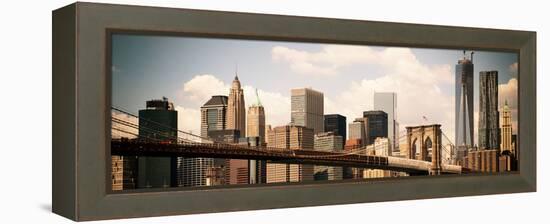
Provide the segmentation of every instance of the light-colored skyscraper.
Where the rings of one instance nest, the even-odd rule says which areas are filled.
[[[324,97],[323,93],[314,90],[310,88],[302,88],[298,89],[291,89],[291,123],[297,126],[302,126],[313,129],[314,133],[324,132]]]
[[[458,63],[455,67],[455,109],[455,143],[457,151],[456,160],[461,160],[467,153],[468,149],[473,147],[473,119],[474,121],[473,112],[473,72],[474,68],[473,59],[473,51],[469,59],[466,57],[466,53],[464,50],[464,57],[458,61]]]
[[[363,146],[365,145],[366,136],[365,129],[365,122],[366,118],[356,118],[353,122],[348,125],[349,127],[349,140],[353,140],[356,139],[360,140],[360,145]]]
[[[478,148],[481,150],[494,150],[500,148],[500,137],[499,130],[500,132],[498,105],[498,71],[481,71],[479,77],[479,113],[478,136]]]
[[[236,74],[232,83],[232,87],[230,88],[228,100],[227,111],[227,129],[232,129],[240,131],[240,137],[246,137],[245,114],[246,112],[243,90]]]
[[[261,144],[265,143],[265,132],[266,128],[265,123],[265,113],[264,108],[261,103],[258,94],[257,90],[256,89],[256,94],[257,102],[253,105],[248,108],[247,123],[247,130],[246,135],[248,137],[258,137],[260,138],[260,142]]]
[[[207,178],[208,175],[213,176],[220,176],[223,171],[221,168],[214,170],[214,158],[183,158],[182,162],[178,166],[178,170],[183,170],[181,171],[178,185],[187,187],[190,186],[199,186],[214,185],[218,183],[222,183],[224,181],[212,180]],[[217,96],[212,96],[201,108],[201,137],[208,138],[210,132],[217,130],[226,130],[226,126],[227,122],[226,118],[228,97],[219,95]]]
[[[503,107],[502,106],[501,117],[502,124],[501,131],[501,142],[500,146],[501,152],[508,151],[509,151],[515,154],[513,145],[512,140],[512,125],[511,112],[509,108],[508,103],[506,100],[505,103]]]
[[[374,110],[378,110],[383,111],[387,114],[387,122],[388,120],[387,128],[388,132],[387,136],[390,142],[390,148],[392,152],[397,150],[398,141],[397,141],[399,132],[398,128],[397,117],[397,97],[396,93],[390,92],[374,92]]]
[[[314,138],[313,129],[308,128],[301,126],[288,125],[276,127],[268,131],[267,138],[267,146],[270,147],[288,149],[313,149],[314,145]],[[267,183],[286,182],[296,182],[313,180],[313,165],[302,164],[267,163]]]
[[[321,151],[335,152],[339,152],[343,151],[343,137],[332,132],[323,132],[315,135],[314,140],[314,150]],[[343,167],[322,166],[314,165],[314,180],[341,180],[343,175]]]

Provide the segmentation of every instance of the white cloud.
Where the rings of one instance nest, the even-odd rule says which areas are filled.
[[[193,77],[192,79],[188,81],[183,84],[183,88],[178,92],[178,97],[182,97],[186,103],[191,103],[192,106],[197,106],[199,107],[203,104],[214,95],[227,95],[229,90],[229,85],[225,84],[214,76],[209,74],[202,74]]]
[[[449,65],[434,66],[430,66],[420,63],[412,51],[408,48],[399,48],[391,47],[380,50],[375,50],[371,47],[365,46],[335,45],[324,45],[320,52],[314,52],[302,51],[281,46],[272,47],[272,59],[277,62],[287,63],[291,70],[299,74],[312,75],[335,75],[340,74],[339,69],[347,66],[358,65],[370,65],[381,66],[388,73],[400,74],[406,77],[417,79],[419,75],[425,76],[427,78],[418,81],[428,80],[443,81],[446,83],[453,83],[453,78],[452,73],[446,72],[451,70]]]
[[[200,130],[201,120],[200,109],[184,108],[186,107],[180,106],[176,106],[175,108],[178,113],[178,129],[185,132],[191,133],[196,135],[200,135]]]

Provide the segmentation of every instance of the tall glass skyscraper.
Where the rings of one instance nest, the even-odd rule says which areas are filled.
[[[473,53],[472,51],[469,58],[466,57],[466,53],[464,50],[464,57],[458,61],[458,63],[455,67],[455,121],[455,144],[457,151],[455,159],[462,159],[466,154],[469,148],[473,147],[473,119],[474,121],[473,112],[473,72],[474,68],[473,61]]]
[[[342,136],[342,146],[347,138],[346,117],[339,114],[327,114],[329,115],[324,115],[324,132],[332,132],[336,135]]]
[[[388,138],[388,115],[385,111],[374,110],[372,111],[363,111],[363,118],[366,118],[366,127],[365,131],[366,139],[365,138],[366,144],[364,145],[369,145],[374,144],[375,139],[379,137],[383,137]]]
[[[383,111],[387,113],[387,136],[389,140],[390,144],[390,150],[394,152],[398,143],[399,134],[399,130],[396,116],[397,102],[397,97],[396,93],[390,92],[374,92],[374,110],[378,110]]]

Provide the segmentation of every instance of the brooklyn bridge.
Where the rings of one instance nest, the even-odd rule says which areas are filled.
[[[332,166],[340,166],[397,171],[407,173],[411,175],[428,175],[457,174],[470,172],[470,170],[460,166],[451,164],[448,160],[442,158],[442,151],[446,150],[442,143],[442,132],[439,125],[425,125],[414,127],[408,127],[406,132],[400,138],[407,138],[408,156],[400,157],[376,155],[368,155],[365,147],[359,147],[349,150],[338,152],[330,152],[311,149],[289,149],[226,143],[217,141],[180,130],[161,131],[151,129],[147,132],[154,132],[156,137],[139,137],[139,130],[147,127],[140,127],[136,120],[143,119],[129,112],[113,107],[112,111],[131,119],[123,119],[118,116],[111,116],[111,132],[117,132],[119,135],[112,135],[111,146],[111,155],[124,156],[195,157],[259,160],[278,163],[299,164],[308,164]],[[421,143],[429,141],[430,146]]]

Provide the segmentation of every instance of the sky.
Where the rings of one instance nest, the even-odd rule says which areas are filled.
[[[455,64],[464,55],[462,50],[435,49],[313,43],[192,37],[162,36],[115,34],[112,39],[112,106],[136,113],[145,107],[145,101],[165,97],[173,102],[178,112],[178,129],[196,134],[200,133],[200,107],[214,95],[228,95],[231,82],[237,74],[243,88],[247,107],[255,103],[255,88],[258,92],[266,113],[266,123],[274,127],[290,123],[290,89],[309,87],[324,93],[325,114],[337,113],[346,116],[348,123],[361,116],[363,111],[373,109],[373,92],[397,92],[397,119],[403,131],[405,127],[438,122],[447,136],[454,142]],[[479,97],[478,88],[480,71],[497,70],[499,78],[499,108],[507,101],[512,110],[513,132],[517,132],[517,53],[475,51],[474,57],[474,139],[477,143],[477,111]],[[424,115],[429,121],[422,120]]]

